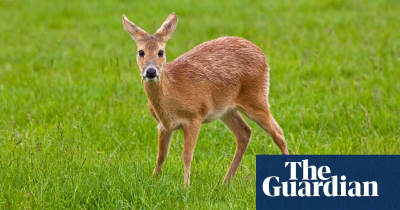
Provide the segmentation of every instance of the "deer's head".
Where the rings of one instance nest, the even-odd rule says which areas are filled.
[[[150,35],[130,21],[128,19],[124,14],[123,17],[123,22],[125,30],[131,35],[132,39],[136,41],[137,47],[137,62],[139,66],[141,72],[140,73],[143,79],[147,82],[155,82],[159,81],[161,75],[166,61],[165,47],[168,40],[176,28],[178,19],[175,13],[171,13],[167,18],[159,29],[152,35]]]

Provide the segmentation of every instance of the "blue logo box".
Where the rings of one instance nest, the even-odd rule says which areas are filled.
[[[364,209],[400,209],[400,155],[291,155],[287,156],[279,155],[257,155],[256,160],[256,203],[257,209]]]

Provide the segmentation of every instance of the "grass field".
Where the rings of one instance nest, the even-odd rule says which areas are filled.
[[[192,165],[191,187],[188,191],[183,186],[182,133],[176,131],[162,175],[152,179],[151,174],[156,162],[157,146],[156,123],[147,110],[147,102],[135,58],[136,44],[122,28],[122,16],[123,12],[134,22],[148,32],[155,32],[170,12],[176,12],[179,18],[178,27],[165,50],[169,61],[205,41],[226,35],[241,36],[253,42],[263,50],[271,68],[270,100],[272,113],[284,130],[290,154],[400,154],[400,148],[400,5],[399,1],[257,1],[220,1],[206,0],[195,2],[162,1],[155,3],[148,1],[24,1],[0,0],[0,209],[38,208],[43,209],[77,208],[82,209],[104,208],[165,209],[224,209],[255,209],[255,154],[280,154],[279,150],[268,135],[252,122],[248,121],[253,130],[249,148],[233,181],[227,187],[221,184],[235,150],[235,142],[232,135],[219,120],[203,126],[197,144]]]

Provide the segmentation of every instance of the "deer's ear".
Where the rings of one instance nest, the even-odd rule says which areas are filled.
[[[123,22],[124,28],[131,36],[135,41],[143,37],[148,35],[145,31],[140,28],[130,21],[128,19],[124,14],[123,16]]]
[[[175,30],[177,25],[178,21],[177,15],[175,13],[171,13],[167,18],[162,25],[157,31],[154,35],[159,37],[164,41],[166,42],[168,40]]]

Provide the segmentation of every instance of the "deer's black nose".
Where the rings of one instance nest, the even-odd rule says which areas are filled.
[[[157,76],[157,72],[154,68],[150,68],[146,70],[146,77],[152,79],[156,77]]]

